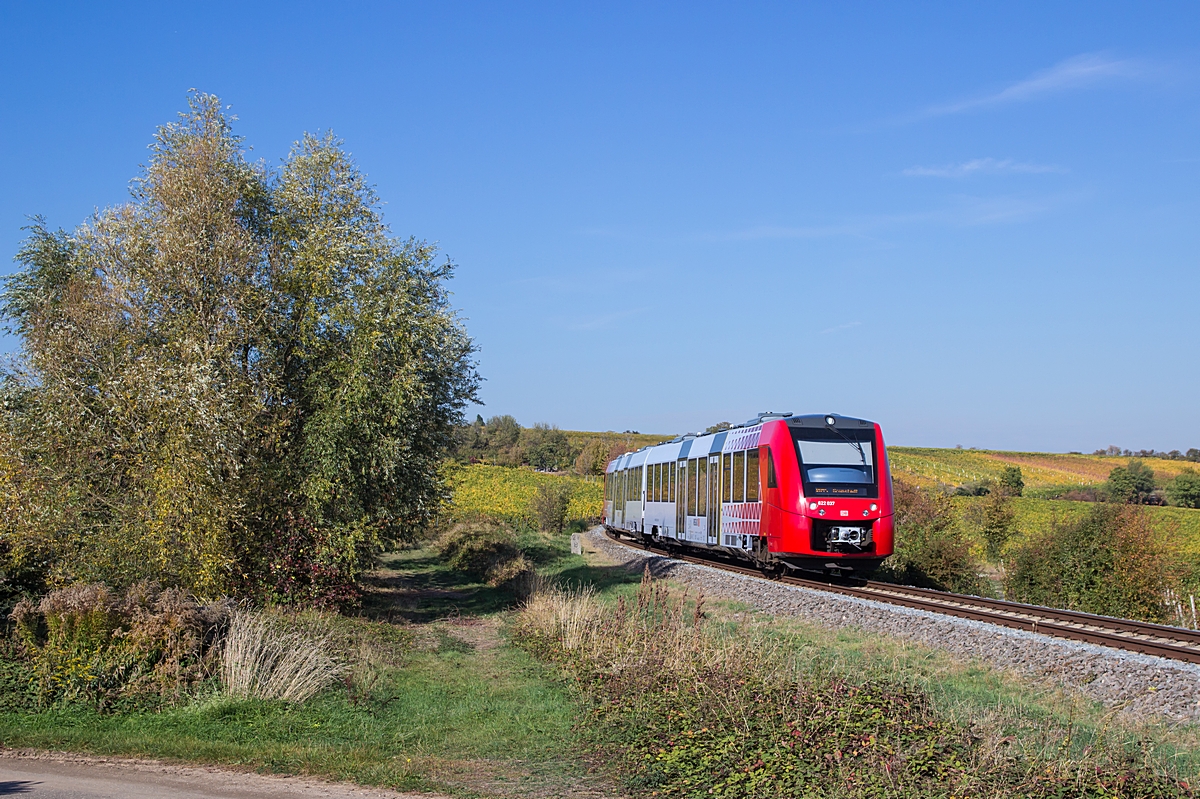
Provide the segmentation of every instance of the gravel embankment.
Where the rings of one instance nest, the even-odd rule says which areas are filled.
[[[634,550],[610,540],[598,526],[586,535],[592,548],[638,571],[648,564],[654,576],[667,576],[703,590],[706,595],[735,599],[770,614],[795,616],[828,628],[851,627],[912,641],[962,657],[976,659],[998,668],[1014,670],[1072,689],[1134,717],[1165,716],[1174,720],[1200,721],[1200,666],[1056,638],[979,622],[788,585],[700,566]]]

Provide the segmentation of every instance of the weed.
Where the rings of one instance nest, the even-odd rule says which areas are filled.
[[[226,604],[199,605],[189,594],[177,589],[160,590],[154,583],[138,583],[118,595],[104,585],[79,583],[50,592],[36,604],[27,599],[18,603],[12,614],[17,640],[29,663],[40,702],[81,701],[108,707],[120,699],[155,696],[172,702],[181,698],[211,673],[211,648],[229,612]]]

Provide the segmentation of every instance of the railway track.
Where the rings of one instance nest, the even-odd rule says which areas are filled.
[[[625,546],[704,566],[803,587],[975,620],[1012,628],[1175,660],[1200,664],[1200,631],[1005,601],[871,581],[855,585],[789,576],[769,577],[756,568],[679,552],[648,544],[638,539],[630,540],[610,530],[607,537]]]

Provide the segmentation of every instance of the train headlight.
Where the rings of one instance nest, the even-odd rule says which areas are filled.
[[[818,509],[818,503],[815,502],[811,502],[809,506],[810,510],[814,511]]]
[[[879,506],[875,503],[871,503],[870,507],[870,511],[877,511]]]
[[[835,426],[835,418],[832,416],[826,416],[825,421],[828,426]]]

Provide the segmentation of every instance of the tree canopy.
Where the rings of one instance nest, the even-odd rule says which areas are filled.
[[[1112,501],[1139,504],[1145,503],[1150,500],[1155,489],[1154,472],[1139,459],[1131,459],[1126,466],[1118,466],[1111,470],[1106,487],[1107,494]]]
[[[193,92],[187,112],[157,131],[148,165],[133,183],[130,203],[102,211],[70,233],[52,230],[36,218],[17,257],[21,268],[5,282],[0,309],[22,341],[21,356],[3,385],[4,500],[21,510],[7,515],[2,532],[12,571],[36,563],[51,583],[85,578],[122,586],[144,578],[184,587],[204,596],[233,592],[281,601],[336,601],[349,596],[370,552],[411,537],[432,519],[445,490],[438,468],[465,405],[478,390],[473,344],[449,303],[446,285],[454,266],[425,241],[394,238],[381,218],[379,199],[334,135],[302,137],[277,171],[250,162],[217,97]]]

